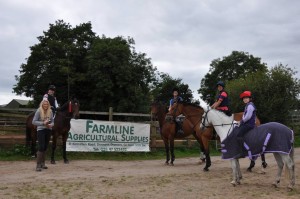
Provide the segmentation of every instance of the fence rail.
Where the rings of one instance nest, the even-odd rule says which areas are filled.
[[[8,108],[0,108],[0,112],[7,112],[20,113],[25,115],[22,117],[18,116],[16,120],[13,120],[14,116],[8,116],[6,119],[5,116],[0,117],[0,147],[4,145],[12,145],[18,143],[23,144],[25,139],[25,123],[26,117],[25,113],[31,112],[37,109],[21,108],[16,109]],[[151,114],[137,113],[121,113],[113,112],[113,109],[110,107],[108,112],[84,111],[80,111],[80,114],[87,115],[102,115],[109,116],[109,121],[113,121],[113,116],[139,117],[149,118],[149,120],[145,122],[150,124],[150,145],[151,149],[155,150],[156,148],[160,148],[164,146],[162,139],[160,137],[158,127],[159,127],[158,122],[150,121],[150,115]],[[186,146],[190,147],[197,143],[193,136],[190,136],[181,140],[175,140],[175,146]],[[295,111],[291,111],[290,116],[290,122],[295,126],[300,126],[300,110]],[[7,132],[11,133],[7,135],[6,136],[6,131]],[[24,132],[24,133],[20,134],[20,132]],[[5,139],[3,135],[5,135]]]

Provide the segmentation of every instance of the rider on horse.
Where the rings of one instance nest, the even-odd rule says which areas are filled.
[[[252,101],[252,96],[250,91],[244,91],[244,92],[240,94],[240,97],[246,105],[245,105],[243,117],[241,121],[238,129],[237,138],[240,146],[242,151],[244,147],[243,145],[244,141],[244,137],[247,133],[249,131],[255,127],[256,109],[256,108],[253,102]]]
[[[211,108],[216,109],[225,113],[226,115],[231,116],[232,113],[231,112],[229,108],[229,100],[227,92],[224,90],[225,86],[225,83],[222,81],[218,81],[216,86],[219,92],[216,102],[211,106]]]
[[[54,94],[55,94],[56,88],[54,85],[50,85],[48,88],[48,90],[47,95],[46,93],[43,97],[43,99],[47,99],[49,101],[51,108],[52,111],[55,116],[56,111],[58,107],[57,99],[56,98]]]
[[[182,102],[183,100],[181,96],[179,96],[179,90],[178,88],[174,88],[172,92],[173,96],[174,97],[170,100],[169,111],[170,111],[173,104],[178,102]],[[175,122],[176,120],[177,133],[181,134],[185,134],[184,133],[182,129],[182,125],[184,116],[182,115],[180,115],[176,117]]]

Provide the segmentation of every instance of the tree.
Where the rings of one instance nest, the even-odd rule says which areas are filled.
[[[265,72],[260,71],[255,73],[249,74],[244,78],[233,80],[230,81],[227,86],[227,90],[231,98],[232,109],[236,112],[243,111],[244,106],[242,102],[239,98],[239,94],[245,90],[249,90],[252,92],[253,98],[255,104],[257,109],[257,113],[259,117],[263,123],[267,122],[274,121],[282,123],[286,123],[288,119],[289,115],[289,111],[297,107],[299,103],[299,99],[297,97],[300,92],[300,83],[298,79],[293,77],[296,73],[290,68],[281,64],[280,64]]]
[[[211,62],[209,71],[204,77],[201,81],[201,86],[197,92],[202,95],[202,99],[209,104],[211,104],[214,102],[216,94],[216,83],[220,80],[226,82],[237,79],[246,77],[249,74],[259,71],[265,72],[267,69],[266,63],[261,63],[261,59],[250,54],[246,52],[238,51],[233,51],[230,56],[225,57],[221,60],[220,58],[216,59]]]
[[[80,96],[80,90],[71,90],[69,94],[69,88],[75,88],[75,85],[80,84],[80,86],[84,86],[85,74],[87,69],[84,66],[84,60],[92,42],[96,36],[92,29],[91,23],[84,23],[72,28],[71,25],[66,23],[62,20],[58,20],[54,24],[50,24],[49,30],[44,32],[44,35],[38,37],[39,43],[31,47],[30,46],[31,53],[26,63],[21,65],[20,75],[15,77],[18,83],[13,87],[13,91],[17,94],[24,94],[28,97],[33,97],[35,106],[40,102],[47,89],[50,84],[54,84],[57,89],[57,97],[60,103],[64,103],[71,96],[77,94]]]
[[[152,98],[154,101],[158,101],[168,105],[169,102],[172,97],[172,91],[174,87],[178,88],[180,92],[180,96],[182,97],[184,102],[199,104],[198,105],[201,103],[197,100],[195,100],[194,101],[192,92],[187,84],[182,83],[182,79],[177,78],[177,79],[172,78],[169,74],[163,73],[159,73],[158,76],[157,83],[156,81],[155,87],[151,92]]]
[[[119,111],[142,112],[148,111],[149,101],[150,101],[149,96],[150,85],[155,81],[155,75],[156,68],[152,66],[151,61],[144,53],[137,53],[133,47],[134,41],[132,38],[124,39],[123,37],[107,38],[104,36],[95,40],[89,53],[86,60],[88,71],[87,75],[90,80],[89,87],[89,93],[87,97],[91,109],[102,111],[106,110],[109,106],[114,107],[114,110]]]
[[[155,80],[155,74],[156,68],[152,66],[150,58],[147,58],[146,53],[136,53],[134,46],[134,40],[131,38],[124,39],[123,37],[109,38],[96,36],[90,23],[86,23],[73,27],[61,20],[57,20],[55,24],[51,24],[48,31],[43,32],[43,36],[38,37],[39,43],[30,47],[31,53],[26,63],[21,65],[20,75],[16,77],[17,83],[13,89],[15,93],[33,97],[35,106],[40,102],[49,85],[54,84],[57,89],[56,95],[60,103],[64,103],[68,99],[75,95],[80,101],[82,110],[107,111],[109,106],[113,107],[115,111],[145,112],[149,110],[149,91]]]

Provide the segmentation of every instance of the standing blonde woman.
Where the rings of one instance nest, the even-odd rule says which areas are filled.
[[[33,125],[37,126],[37,133],[38,145],[37,160],[36,171],[42,171],[42,169],[46,169],[48,168],[45,164],[45,154],[50,140],[52,128],[54,125],[53,113],[52,112],[49,101],[47,99],[43,99],[33,118],[32,123]]]

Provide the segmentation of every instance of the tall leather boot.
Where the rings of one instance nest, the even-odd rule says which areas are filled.
[[[45,164],[45,158],[46,152],[42,152],[41,164],[41,168],[44,169],[48,169],[48,168]]]
[[[36,171],[38,171],[38,172],[42,171],[41,165],[42,157],[42,152],[38,151],[37,154],[37,160]]]

